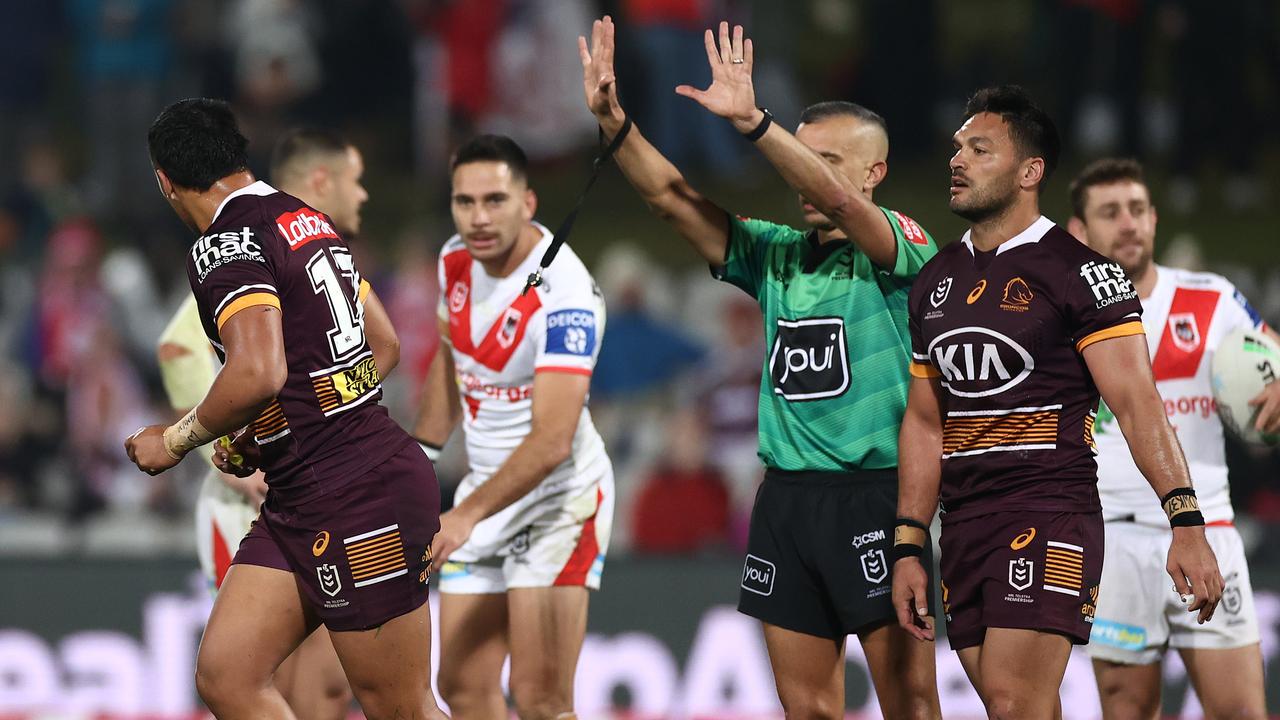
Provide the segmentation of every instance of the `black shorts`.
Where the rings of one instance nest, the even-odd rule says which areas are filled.
[[[739,602],[739,611],[785,629],[826,638],[837,639],[896,620],[891,598],[892,580],[892,549],[897,497],[897,469],[855,472],[788,472],[769,469],[758,492],[752,516]],[[932,548],[926,548],[924,567],[932,568]]]
[[[432,465],[415,442],[406,442],[403,449],[371,470],[369,474],[331,494],[319,496],[298,507],[287,506],[276,493],[270,493],[259,516],[240,545],[233,563],[255,565],[293,572],[307,602],[328,629],[338,631],[371,629],[417,608],[427,601],[431,542],[439,527],[439,490]]]
[[[941,533],[941,573],[948,640],[954,651],[982,644],[988,627],[1038,630],[1062,634],[1074,644],[1088,644],[1101,578],[1104,549],[1104,528],[1101,513],[1068,513],[1033,511],[1004,511],[944,524]]]

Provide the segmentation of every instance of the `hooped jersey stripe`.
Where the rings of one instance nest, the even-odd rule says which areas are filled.
[[[264,305],[280,309],[280,302],[278,296],[272,293],[262,292],[244,294],[226,305],[222,311],[218,314],[216,322],[219,332],[230,318],[242,310],[253,306]]]
[[[909,366],[910,374],[914,377],[924,379],[941,377],[941,373],[931,364],[913,361],[911,361]]]
[[[1077,351],[1082,351],[1089,346],[1100,341],[1120,337],[1144,334],[1144,329],[1140,320],[1133,320],[1096,331],[1079,340],[1076,344]]]

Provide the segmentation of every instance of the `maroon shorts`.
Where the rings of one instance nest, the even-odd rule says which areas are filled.
[[[294,574],[305,599],[327,628],[337,631],[370,629],[418,608],[427,600],[431,541],[439,528],[440,494],[433,467],[416,443],[406,443],[403,449],[346,486],[295,507],[280,501],[278,494],[270,492],[260,514],[241,544],[232,564],[249,564],[288,571]]]
[[[1101,513],[1005,512],[944,524],[940,536],[942,596],[950,646],[955,650],[980,645],[989,627],[1028,629],[1060,633],[1076,644],[1088,643],[1103,563],[1104,531]]]

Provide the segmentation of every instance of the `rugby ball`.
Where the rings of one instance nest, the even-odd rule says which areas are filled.
[[[1268,383],[1275,382],[1280,375],[1280,346],[1269,336],[1258,330],[1239,328],[1229,333],[1216,348],[1211,360],[1211,385],[1219,416],[1227,430],[1245,442],[1268,445],[1280,444],[1280,434],[1264,434],[1255,429],[1254,425],[1259,407],[1249,405],[1249,401],[1258,395]]]

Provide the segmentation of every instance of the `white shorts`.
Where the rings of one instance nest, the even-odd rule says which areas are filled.
[[[568,499],[522,508],[512,507],[489,518],[477,525],[471,537],[441,568],[439,589],[442,593],[465,594],[495,594],[522,587],[584,586],[593,590],[599,588],[612,525],[614,500],[612,469],[604,477]]]
[[[1092,658],[1127,664],[1150,664],[1160,661],[1167,648],[1231,649],[1258,643],[1260,638],[1248,568],[1240,535],[1233,526],[1215,526],[1206,528],[1206,536],[1216,556],[1225,584],[1223,598],[1212,619],[1203,625],[1197,623],[1195,614],[1186,611],[1165,568],[1173,532],[1127,522],[1107,522],[1105,528],[1105,557],[1099,597],[1087,652]]]
[[[197,550],[201,568],[212,592],[216,592],[229,568],[241,541],[258,514],[258,509],[253,507],[238,493],[229,487],[221,480],[217,471],[211,470],[205,477],[197,499],[195,515]]]

